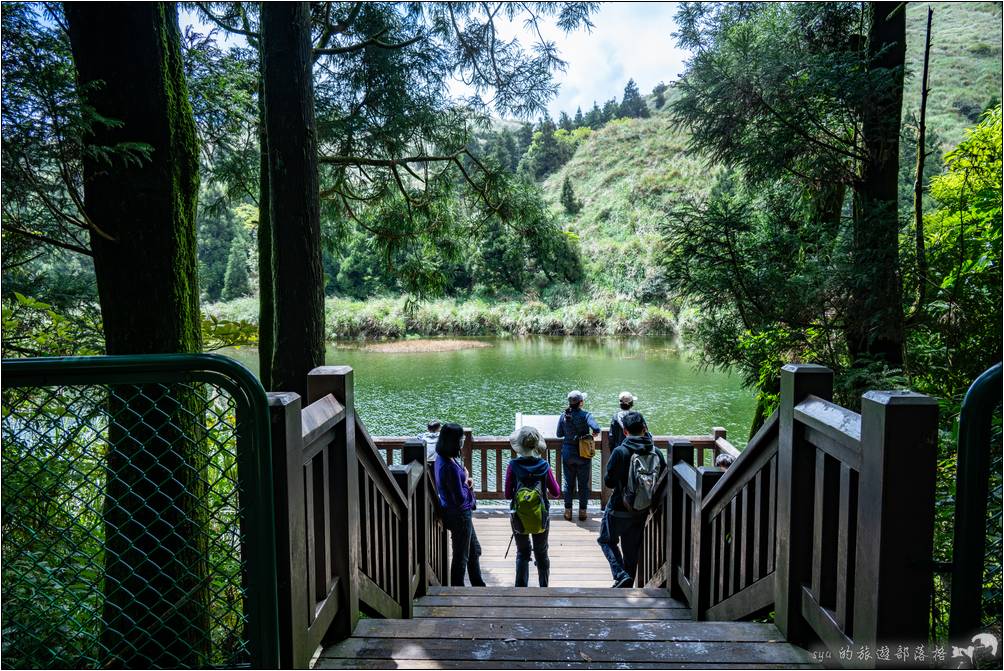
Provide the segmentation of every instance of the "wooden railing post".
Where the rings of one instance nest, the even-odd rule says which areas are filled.
[[[474,473],[473,468],[473,457],[474,443],[472,430],[468,428],[464,428],[463,435],[463,442],[462,451],[464,467],[467,469],[469,477],[473,478]],[[484,462],[485,456],[483,452],[480,459]],[[481,482],[482,490],[485,486],[485,482]]]
[[[606,470],[610,455],[609,431],[608,427],[601,430],[600,439],[600,479],[599,483],[601,508],[605,509],[608,500],[613,490],[606,487],[604,481]]]
[[[691,521],[692,527],[692,560],[691,583],[692,596],[691,603],[693,620],[699,620],[710,605],[712,581],[714,577],[711,565],[711,552],[714,539],[711,535],[709,526],[705,523],[702,508],[702,500],[714,486],[723,474],[719,469],[700,467],[696,468],[696,491]]]
[[[430,507],[426,498],[435,493],[429,491],[427,474],[426,447],[423,441],[416,439],[411,439],[405,442],[402,453],[403,464],[418,463],[422,469],[422,473],[415,496],[416,505],[412,514],[417,516],[417,536],[413,540],[415,553],[418,558],[418,585],[415,598],[424,596],[430,583],[428,574],[430,551],[431,527],[432,522],[429,518]]]
[[[306,531],[304,514],[304,486],[301,461],[301,399],[297,393],[268,393],[271,433],[277,562],[277,586],[279,609],[279,626],[280,668],[304,668],[308,665],[312,651],[307,651],[308,611],[308,587],[305,571],[306,563]]]
[[[342,639],[350,636],[359,618],[359,591],[357,571],[360,563],[360,536],[358,476],[358,464],[355,445],[356,421],[354,406],[354,386],[353,369],[348,366],[325,366],[313,369],[308,375],[307,384],[308,404],[331,393],[345,408],[344,430],[337,431],[337,443],[331,454],[329,474],[333,499],[331,503],[332,519],[332,550],[340,584],[341,603],[325,641]]]
[[[932,583],[931,564],[934,525],[938,406],[935,399],[913,392],[873,391],[862,396],[861,432],[862,464],[859,477],[857,546],[855,573],[853,637],[856,644],[875,648],[876,641],[926,641]]]
[[[717,443],[718,438],[723,438],[724,440],[727,436],[727,430],[723,427],[712,427],[712,438],[713,444],[710,463],[707,465],[714,467],[716,458],[719,454],[719,449]]]
[[[398,557],[392,557],[392,564],[396,563],[398,594],[394,595],[401,607],[401,619],[410,619],[413,615],[413,601],[411,589],[413,562],[415,547],[411,532],[413,517],[416,514],[411,505],[412,501],[408,496],[412,468],[424,468],[424,461],[418,464],[398,465],[390,467],[393,476],[401,491],[405,493],[406,503],[396,531],[396,545]]]
[[[694,447],[689,441],[675,440],[670,442],[666,492],[666,537],[667,586],[673,599],[683,600],[685,596],[679,586],[676,573],[677,567],[682,565],[685,554],[683,545],[686,537],[683,525],[691,523],[684,515],[684,493],[673,472],[674,465],[681,462],[693,465],[694,457]]]
[[[790,642],[802,643],[808,640],[809,626],[801,614],[802,585],[808,581],[812,548],[813,492],[815,465],[815,451],[805,448],[803,437],[794,420],[794,407],[810,394],[831,401],[833,374],[831,370],[823,366],[808,364],[788,364],[781,369],[781,402],[779,413],[776,531],[775,597],[775,624]]]

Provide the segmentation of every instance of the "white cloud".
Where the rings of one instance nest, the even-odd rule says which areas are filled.
[[[633,77],[643,94],[647,94],[660,80],[669,83],[683,72],[687,52],[678,48],[672,35],[676,28],[673,16],[676,11],[676,2],[624,2],[603,4],[592,19],[595,27],[590,34],[580,30],[567,35],[550,25],[545,37],[554,41],[568,66],[566,72],[556,75],[561,87],[558,96],[548,107],[555,118],[561,110],[572,114],[580,105],[585,113],[595,101],[600,104],[612,97],[620,98],[628,79]]]

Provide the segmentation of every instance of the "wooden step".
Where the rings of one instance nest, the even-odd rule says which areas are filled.
[[[669,598],[666,590],[658,588],[628,588],[614,589],[609,587],[597,588],[563,587],[549,587],[545,588],[535,587],[492,586],[482,587],[453,587],[431,586],[427,590],[429,596],[494,596],[504,598],[516,596],[593,596],[622,598],[623,597],[640,597]]]
[[[544,667],[561,662],[612,664],[656,663],[665,666],[684,664],[767,664],[776,665],[811,664],[812,660],[806,651],[782,642],[623,640],[549,640],[518,638],[495,639],[481,638],[459,638],[444,630],[443,638],[353,637],[323,651],[315,668],[328,668],[328,660],[393,660],[401,666],[410,666],[404,660],[430,660],[460,662],[492,661],[501,666],[509,667],[519,663],[533,663]]]
[[[674,621],[641,621],[627,620],[605,621],[593,620],[589,621],[550,619],[540,621],[512,619],[486,623],[474,619],[454,618],[413,620],[408,627],[402,627],[399,620],[364,619],[360,621],[354,634],[358,637],[381,638],[434,638],[489,639],[592,640],[601,639],[626,640],[776,642],[782,638],[774,625],[748,622],[727,623],[726,627],[716,622]]]
[[[659,589],[495,587],[430,587],[428,595],[416,601],[412,620],[363,619],[351,638],[323,650],[314,668],[322,669],[353,668],[369,669],[400,668],[486,669],[503,668],[614,669],[700,668],[719,669],[760,668],[819,668],[807,651],[787,643],[774,625],[748,622],[694,622],[689,609]]]

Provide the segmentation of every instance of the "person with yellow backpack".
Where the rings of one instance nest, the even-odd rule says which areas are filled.
[[[535,427],[525,426],[520,428],[510,436],[510,443],[517,457],[508,462],[505,477],[505,496],[510,499],[511,519],[515,543],[517,548],[515,587],[524,587],[528,585],[531,546],[538,574],[539,587],[547,587],[549,578],[548,536],[549,526],[549,497],[559,497],[561,492],[547,460],[540,456],[547,454],[545,442],[539,431]]]

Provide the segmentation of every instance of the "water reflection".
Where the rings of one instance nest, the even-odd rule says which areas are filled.
[[[706,434],[715,425],[725,426],[737,447],[744,445],[754,406],[753,394],[741,387],[739,377],[714,371],[701,371],[673,339],[648,337],[558,337],[536,336],[519,338],[475,338],[493,347],[453,351],[392,353],[367,351],[352,342],[328,347],[327,364],[351,364],[356,372],[358,410],[373,435],[407,435],[419,432],[428,418],[456,421],[483,435],[506,435],[513,429],[514,413],[557,414],[564,408],[567,391],[577,387],[588,394],[587,406],[604,426],[617,408],[617,394],[625,388],[639,397],[637,408],[645,414],[654,432],[662,434]],[[256,370],[256,353],[248,350],[227,353]]]

